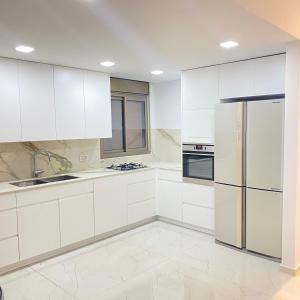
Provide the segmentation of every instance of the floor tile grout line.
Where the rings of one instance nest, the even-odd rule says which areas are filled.
[[[46,280],[55,286],[60,289],[67,294],[77,300],[81,300],[79,299],[74,295],[68,291],[63,287],[61,286],[57,283],[51,279],[47,277],[47,276],[35,269],[31,267],[29,268]]]

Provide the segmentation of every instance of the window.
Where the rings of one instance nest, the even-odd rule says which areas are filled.
[[[122,94],[118,93],[112,95],[111,103],[112,119],[112,138],[106,138],[101,140],[101,157],[104,158],[133,155],[149,153],[149,145],[148,118],[147,95],[128,94]]]

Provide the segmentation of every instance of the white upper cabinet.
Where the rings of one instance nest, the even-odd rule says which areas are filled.
[[[259,95],[280,94],[285,93],[285,72],[286,54],[277,55],[254,60],[254,89],[253,91],[254,95]]]
[[[84,71],[79,69],[70,68],[64,67],[54,66],[54,82],[55,96],[56,118],[57,140],[68,139],[80,139],[85,138],[85,120],[84,89]]]
[[[20,98],[21,110],[22,132],[22,141],[55,140],[56,138],[55,115],[54,92],[53,87],[53,66],[45,64],[35,63],[31,62],[19,61],[19,78]]]
[[[253,79],[254,73],[254,67],[253,69],[254,61],[252,60],[245,61],[225,64],[220,66],[219,91],[219,98],[221,99],[228,98],[241,97],[253,95],[254,85]]]
[[[220,99],[228,98],[253,96],[277,94],[285,93],[285,54],[271,56],[244,61],[226,64],[220,66],[220,74],[219,85]]]
[[[112,136],[111,108],[110,85],[110,78],[108,74],[90,71],[84,71],[84,89],[85,111],[86,128],[85,129],[86,138],[106,138]]]
[[[20,108],[19,98],[18,75],[18,62],[15,60],[0,58],[0,142],[8,142],[21,141],[21,131]]]
[[[183,110],[182,115],[182,141],[185,143],[209,143],[213,142],[214,138],[214,109],[203,109],[201,110]]]
[[[213,109],[215,104],[219,101],[218,86],[219,82],[218,77],[218,69],[217,65],[212,67],[202,68],[192,70],[184,71],[182,74],[182,82],[183,104],[183,109],[186,110],[209,109]]]

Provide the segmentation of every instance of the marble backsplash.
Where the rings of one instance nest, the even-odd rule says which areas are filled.
[[[100,158],[100,139],[86,140],[47,141],[39,142],[7,143],[0,143],[0,182],[7,181],[30,178],[32,177],[32,161],[33,153],[38,150],[45,150],[50,152],[51,158],[50,162],[47,155],[42,154],[37,156],[37,169],[45,171],[42,176],[48,176],[56,174],[80,171],[105,167],[113,163],[128,162],[132,161],[137,162],[141,162],[145,164],[153,162],[161,162],[180,163],[181,159],[181,137],[180,130],[158,129],[151,130],[151,154],[124,157],[105,159]],[[79,160],[80,155],[87,155],[87,158],[84,162]]]

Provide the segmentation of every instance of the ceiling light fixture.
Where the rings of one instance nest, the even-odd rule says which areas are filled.
[[[21,52],[25,53],[29,53],[34,51],[34,48],[29,46],[24,45],[20,45],[16,47],[15,50]]]
[[[220,42],[220,46],[223,48],[227,49],[237,47],[239,44],[237,42],[233,41],[226,41],[221,43]]]
[[[101,65],[106,67],[110,67],[115,65],[115,62],[109,61],[104,61],[100,63]]]
[[[160,75],[164,73],[162,70],[154,70],[150,72],[152,73],[150,74],[156,75]]]

